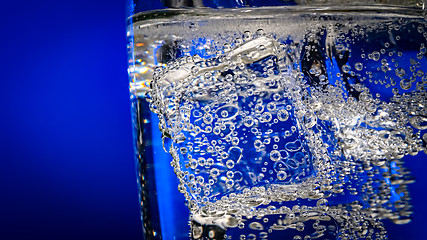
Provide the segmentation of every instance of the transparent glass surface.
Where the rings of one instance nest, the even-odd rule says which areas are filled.
[[[292,1],[268,2],[258,8],[257,1],[247,2],[202,1],[160,2],[157,10],[140,7],[145,11],[132,15],[128,21],[130,87],[144,235],[148,239],[389,239],[384,223],[406,224],[411,221],[413,213],[409,186],[415,181],[405,163],[416,158],[426,158],[427,126],[427,62],[426,58],[427,30],[422,1]]]

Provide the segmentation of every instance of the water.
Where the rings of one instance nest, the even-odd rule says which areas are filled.
[[[131,87],[134,115],[144,231],[147,239],[387,239],[387,234],[381,220],[388,219],[399,225],[411,222],[412,209],[408,187],[414,180],[405,165],[413,156],[426,153],[427,131],[426,61],[427,25],[420,12],[410,9],[367,7],[357,11],[353,8],[341,9],[280,8],[249,10],[174,10],[136,15],[128,34],[133,34],[130,74],[133,78]]]

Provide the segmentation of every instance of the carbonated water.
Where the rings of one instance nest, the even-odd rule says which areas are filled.
[[[148,237],[160,239],[388,239],[381,220],[388,219],[399,225],[411,221],[412,209],[407,185],[415,181],[403,162],[410,161],[412,156],[426,153],[427,132],[427,63],[426,59],[427,27],[425,19],[415,10],[399,8],[337,8],[266,8],[239,10],[167,10],[136,15],[129,31],[134,37],[129,46],[132,53],[130,72],[136,142],[144,228]]]

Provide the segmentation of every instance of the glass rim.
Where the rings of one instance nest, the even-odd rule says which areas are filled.
[[[354,7],[358,8],[365,7],[372,7],[376,8],[387,7],[409,8],[413,9],[424,10],[427,8],[427,0],[360,0],[356,1],[352,0],[267,0],[269,1],[261,0],[234,0],[227,1],[223,0],[211,1],[213,0],[132,0],[128,0],[127,7],[127,16],[133,16],[136,14],[143,12],[156,11],[168,9],[192,9],[200,11],[202,9],[247,9],[271,7],[278,8],[287,8],[291,9],[308,7],[315,8],[347,8]]]
[[[151,10],[139,12],[127,18],[128,23],[144,20],[166,19],[175,18],[185,14],[188,17],[195,16],[200,17],[204,16],[207,17],[212,16],[219,11],[223,14],[222,17],[227,18],[227,16],[231,17],[235,17],[238,15],[245,15],[247,16],[256,15],[263,12],[269,12],[273,18],[283,14],[305,13],[310,14],[317,14],[340,13],[344,14],[357,12],[361,14],[374,12],[388,14],[398,14],[406,17],[410,16],[419,17],[425,13],[425,8],[410,6],[392,5],[376,4],[369,5],[350,4],[346,5],[332,5],[328,6],[316,5],[305,5],[283,6],[244,7],[240,8],[222,8],[218,9],[206,7],[194,8],[170,8]]]

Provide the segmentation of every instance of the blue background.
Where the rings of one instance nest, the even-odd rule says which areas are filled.
[[[115,1],[85,0],[59,1],[2,1],[0,5],[0,150],[0,240],[31,239],[142,239],[133,149],[127,74],[126,29],[126,4],[124,0]]]
[[[24,0],[3,2],[0,7],[0,151],[0,240],[31,239],[59,240],[66,239],[142,239],[131,131],[130,109],[126,63],[125,1],[76,0],[72,1],[35,1]],[[427,209],[425,202],[427,178],[425,156],[420,154],[407,164],[412,170],[418,182],[410,186],[414,202],[414,222],[403,226],[389,225],[390,239],[423,239]]]

